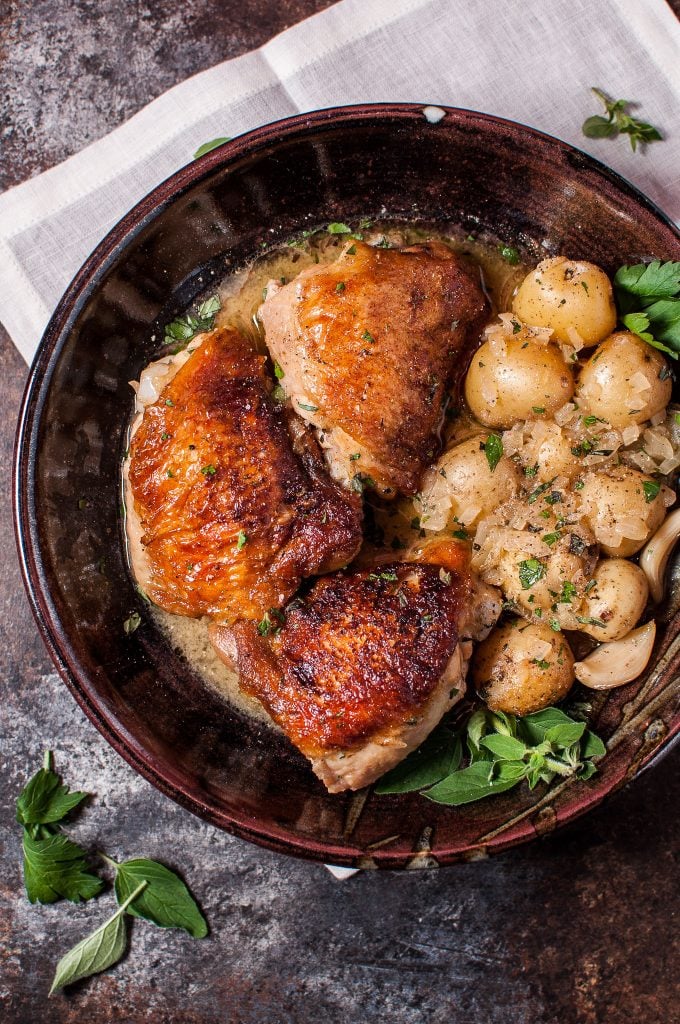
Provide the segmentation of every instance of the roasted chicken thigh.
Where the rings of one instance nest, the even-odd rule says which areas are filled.
[[[259,313],[270,353],[283,372],[282,385],[296,412],[317,427],[333,476],[343,482],[354,481],[358,489],[368,484],[387,496],[416,493],[422,469],[434,459],[446,391],[465,370],[486,303],[479,284],[452,250],[437,241],[392,250],[351,241],[333,264],[309,268],[284,287],[271,281]]]
[[[131,440],[128,469],[129,491],[128,513],[139,522],[141,551],[132,551],[140,584],[152,600],[167,611],[190,616],[209,615],[218,622],[260,618],[270,610],[280,608],[297,589],[303,577],[344,566],[356,554],[361,542],[361,500],[330,479],[315,438],[302,423],[288,422],[282,410],[271,398],[264,357],[256,353],[250,342],[233,329],[221,329],[207,335],[147,409]]]
[[[241,688],[258,699],[294,744],[311,760],[314,771],[332,793],[361,787],[374,781],[418,746],[464,691],[467,650],[459,641],[470,634],[470,624],[478,635],[486,635],[501,611],[494,589],[474,584],[467,570],[466,545],[439,544],[435,562],[384,562],[369,568],[344,570],[318,580],[307,595],[291,604],[283,620],[262,624],[239,622],[230,627],[211,627],[213,645],[224,661],[239,671]]]

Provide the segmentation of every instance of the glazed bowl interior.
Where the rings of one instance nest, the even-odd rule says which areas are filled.
[[[133,396],[128,383],[158,351],[163,325],[228,272],[304,228],[367,217],[447,224],[516,246],[528,262],[558,253],[593,260],[612,273],[620,264],[653,257],[680,259],[679,235],[659,211],[621,179],[580,152],[523,127],[472,112],[449,110],[437,125],[427,123],[419,106],[398,105],[346,108],[297,117],[238,138],[174,175],[124,218],[89,259],[62,300],[42,342],[27,389],[17,448],[17,528],[25,577],[37,619],[57,665],[83,709],[120,753],[164,792],[217,825],[272,848],[337,863],[398,867],[448,863],[526,840],[587,809],[649,761],[678,731],[673,699],[678,624],[674,597],[662,612],[654,663],[645,678],[593,701],[594,725],[611,747],[594,780],[529,791],[524,787],[468,807],[449,810],[415,795],[379,797],[372,793],[329,795],[302,758],[283,738],[244,718],[211,692],[159,630],[136,590],[126,561],[119,478]],[[125,634],[122,623],[137,609],[143,621],[135,633]]]

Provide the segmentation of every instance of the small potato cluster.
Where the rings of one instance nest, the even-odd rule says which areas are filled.
[[[574,681],[574,658],[564,631],[581,632],[604,644],[626,640],[643,616],[650,595],[646,572],[628,559],[640,551],[662,524],[675,496],[663,479],[671,467],[680,464],[680,444],[665,412],[671,397],[671,375],[664,356],[629,331],[615,330],[617,318],[611,284],[605,272],[593,264],[558,257],[545,260],[519,284],[509,313],[502,313],[473,357],[463,387],[469,413],[438,462],[426,475],[420,497],[421,528],[472,540],[471,565],[484,582],[499,587],[514,618],[497,626],[476,649],[471,672],[475,687],[491,709],[524,715],[540,709],[565,696]]]

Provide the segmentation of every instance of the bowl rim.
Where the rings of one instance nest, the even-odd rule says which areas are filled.
[[[354,866],[367,855],[365,849],[296,836],[273,823],[255,823],[251,814],[225,809],[188,791],[179,776],[168,766],[150,757],[136,737],[97,699],[96,687],[85,668],[69,654],[66,636],[51,597],[43,568],[35,510],[35,470],[37,454],[37,432],[55,367],[74,322],[122,249],[181,194],[219,169],[226,170],[242,158],[306,132],[378,118],[403,122],[422,120],[425,103],[371,103],[329,107],[276,120],[230,140],[174,172],[143,197],[110,230],[85,261],[65,291],[49,321],[32,362],[24,390],[16,432],[13,467],[13,506],[15,535],[22,578],[36,624],[56,668],[81,709],[109,743],[140,775],[182,806],[217,827],[263,847],[312,860]],[[450,120],[472,127],[499,126],[507,133],[535,139],[547,152],[577,154],[584,168],[595,173],[638,205],[642,205],[680,240],[680,230],[658,206],[623,176],[577,147],[524,124],[479,111],[436,104]],[[521,829],[451,852],[436,850],[436,861],[439,866],[500,851],[538,836],[526,817]],[[572,800],[557,821],[558,828],[594,807],[630,779],[624,767],[601,784],[586,789],[581,800]],[[665,735],[636,765],[632,779],[664,756],[680,739],[680,710]],[[403,867],[403,853],[391,854],[388,846],[372,852],[372,866]]]

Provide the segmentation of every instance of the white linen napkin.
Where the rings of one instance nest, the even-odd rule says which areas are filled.
[[[117,220],[153,187],[190,159],[199,145],[217,136],[234,136],[275,119],[321,107],[367,101],[406,101],[469,107],[523,122],[584,148],[634,182],[676,220],[680,215],[680,26],[664,0],[525,0],[520,4],[496,0],[345,0],[284,32],[258,50],[202,72],[165,93],[116,130],[58,166],[0,195],[0,319],[26,360],[30,361],[56,303],[82,262]],[[592,113],[602,113],[588,87],[597,85],[614,97],[638,101],[639,116],[661,128],[666,138],[634,154],[625,135],[613,140],[588,140],[581,135],[580,124]]]

